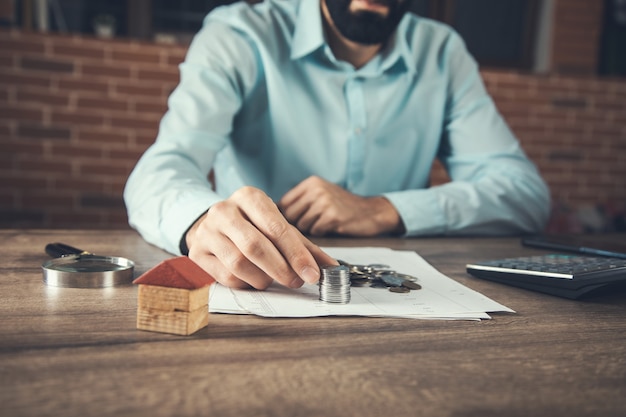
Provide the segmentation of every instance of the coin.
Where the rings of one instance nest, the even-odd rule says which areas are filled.
[[[393,287],[398,287],[402,286],[402,285],[405,280],[402,278],[397,277],[395,274],[382,274],[381,276],[380,274],[380,279],[387,285]]]
[[[418,290],[422,288],[418,283],[418,278],[409,274],[399,273],[391,269],[390,265],[376,263],[364,265],[360,264],[351,264],[342,260],[338,260],[341,266],[347,268],[351,286],[358,287],[364,286],[368,284],[372,288],[405,288],[393,292],[403,293],[407,290]],[[327,296],[331,298],[338,298],[336,294]],[[327,292],[331,290],[320,288],[320,291]],[[331,291],[337,291],[336,287]]]
[[[351,284],[350,275],[350,269],[344,265],[337,266],[322,266],[319,284],[319,297],[320,301],[329,303],[346,304],[350,302],[350,288]]]
[[[407,293],[411,291],[409,288],[401,286],[402,287],[390,287],[389,290],[390,292],[399,293]]]
[[[409,280],[404,280],[402,284],[403,287],[408,288],[412,290],[418,290],[422,288],[421,285]]]
[[[403,279],[414,282],[418,282],[418,278],[414,276],[407,274],[399,273],[395,273],[396,276]]]

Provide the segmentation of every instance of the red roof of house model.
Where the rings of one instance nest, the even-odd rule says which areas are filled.
[[[185,255],[165,260],[143,274],[132,282],[135,284],[141,284],[193,290],[207,286],[214,282],[214,278],[201,268],[194,262]]]

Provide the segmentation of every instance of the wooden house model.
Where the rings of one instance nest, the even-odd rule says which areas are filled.
[[[211,276],[186,256],[180,256],[163,261],[134,280],[133,283],[138,285],[137,329],[183,335],[189,335],[208,325],[208,306],[209,286],[214,280]]]

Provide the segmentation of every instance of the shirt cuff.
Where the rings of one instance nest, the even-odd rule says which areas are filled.
[[[189,252],[189,249],[187,245],[186,238],[187,234],[189,231],[194,225],[198,220],[204,216],[205,212],[204,212],[198,216],[189,226],[183,234],[180,239],[179,246],[180,253],[185,256],[188,256]]]
[[[426,189],[424,190],[415,190],[386,193],[382,195],[389,200],[398,212],[405,226],[405,237],[424,235],[438,235],[445,234],[447,230],[444,212],[440,206],[438,200],[436,189]]]
[[[177,202],[170,209],[165,215],[161,227],[166,250],[174,254],[183,254],[181,244],[181,240],[192,225],[198,219],[214,204],[222,200],[212,195],[198,196],[197,193],[181,195]]]

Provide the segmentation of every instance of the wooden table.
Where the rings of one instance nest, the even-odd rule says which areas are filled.
[[[211,314],[209,327],[187,337],[135,330],[137,287],[127,286],[110,289],[57,289],[44,286],[40,266],[47,258],[43,251],[46,242],[61,241],[99,254],[129,257],[137,263],[136,276],[170,255],[145,243],[134,231],[74,231],[0,230],[0,318],[0,416],[240,416],[430,416],[505,416],[626,416],[626,294],[614,294],[582,302],[563,299],[472,278],[464,272],[465,263],[479,259],[530,254],[538,251],[520,247],[518,238],[346,239],[317,239],[322,246],[382,246],[418,252],[441,272],[517,311],[517,314],[495,314],[492,321],[466,322],[371,318],[268,319],[252,316]]]

